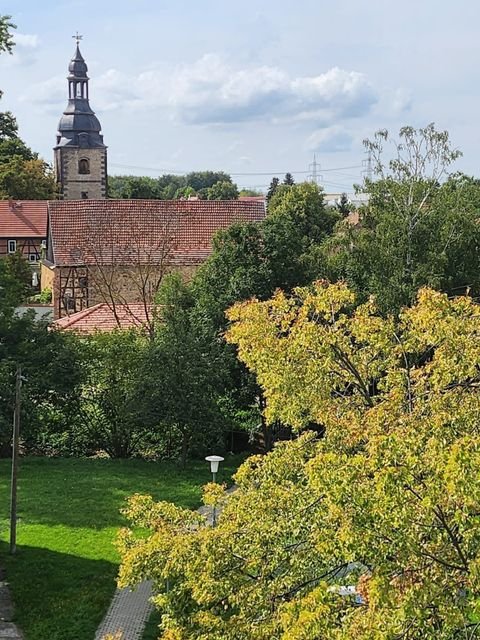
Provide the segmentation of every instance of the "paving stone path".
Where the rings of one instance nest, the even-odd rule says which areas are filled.
[[[121,633],[119,640],[141,640],[146,623],[153,609],[150,599],[152,595],[152,584],[149,580],[137,586],[133,591],[128,588],[117,589],[106,615],[96,633],[95,640],[102,640],[107,635],[111,635],[116,639],[116,634]],[[202,506],[197,510],[206,517],[208,522],[212,525],[212,508],[207,506]],[[3,640],[1,634],[0,640]]]
[[[140,640],[147,621],[153,608],[150,599],[152,592],[152,585],[149,581],[140,584],[136,589],[132,590],[127,588],[121,589],[117,589],[106,615],[95,635],[95,640],[101,640],[108,634],[114,636],[120,632],[123,635],[119,636],[121,640]]]
[[[0,568],[0,640],[23,640],[23,636],[17,627],[12,621],[14,609],[9,590],[8,583],[3,580],[3,573]]]

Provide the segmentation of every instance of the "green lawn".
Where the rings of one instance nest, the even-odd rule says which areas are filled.
[[[21,460],[18,505],[18,548],[16,556],[8,556],[8,522],[10,471],[10,460],[0,460],[0,564],[6,569],[16,606],[16,621],[25,634],[26,640],[91,640],[107,608],[115,587],[115,579],[119,559],[113,545],[117,529],[126,523],[119,512],[126,497],[136,492],[152,494],[156,499],[172,501],[179,505],[193,508],[199,506],[202,484],[210,480],[208,465],[205,461],[191,462],[184,471],[172,463],[158,463],[133,460],[101,460],[32,458]],[[240,462],[239,457],[230,457],[221,470],[219,481],[228,480]]]

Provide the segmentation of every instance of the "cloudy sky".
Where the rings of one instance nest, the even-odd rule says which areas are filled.
[[[66,70],[75,46],[71,37],[77,30],[85,36],[80,47],[89,67],[91,104],[100,119],[109,153],[109,172],[150,175],[206,169],[221,169],[231,173],[239,185],[266,188],[272,175],[291,171],[299,181],[306,177],[315,152],[326,191],[350,191],[352,183],[360,181],[365,157],[362,140],[381,128],[397,131],[404,124],[422,126],[434,121],[438,128],[449,130],[453,143],[465,153],[456,168],[478,176],[479,118],[480,1],[476,0],[332,0],[241,0],[57,0],[2,0],[0,11],[12,15],[17,26],[15,55],[0,58],[0,86],[4,91],[1,109],[11,109],[19,120],[21,137],[50,162],[58,120],[65,106],[67,93]]]

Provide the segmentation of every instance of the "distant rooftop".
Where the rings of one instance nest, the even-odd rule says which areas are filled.
[[[120,304],[116,304],[114,309],[105,303],[100,303],[81,311],[61,318],[52,323],[52,327],[62,330],[78,332],[82,334],[90,334],[98,332],[108,332],[118,329],[140,328],[146,326],[147,320],[144,305],[140,303]]]
[[[13,200],[0,200],[0,237],[5,238],[46,238],[47,232],[47,219],[48,201],[38,201],[25,200],[21,201]]]
[[[104,264],[129,264],[128,259],[134,260],[135,264],[150,263],[158,258],[173,266],[198,266],[211,254],[213,237],[218,230],[227,228],[235,222],[258,222],[264,219],[266,214],[264,202],[232,200],[225,201],[185,200],[166,201],[158,200],[111,200],[54,201],[49,203],[49,217],[51,240],[49,259],[57,266],[66,266]]]

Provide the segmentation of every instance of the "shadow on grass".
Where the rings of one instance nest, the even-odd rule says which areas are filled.
[[[158,640],[160,633],[159,627],[161,619],[159,611],[155,609],[150,616],[147,622],[144,632],[142,636],[142,640]]]
[[[19,547],[15,556],[8,555],[8,546],[4,543],[0,543],[0,564],[4,567],[16,607],[15,612],[15,621],[24,632],[26,640],[91,640],[107,609],[115,588],[115,578],[118,567],[114,564],[101,560],[92,560],[35,547],[27,546]],[[22,608],[17,603],[23,603]]]

